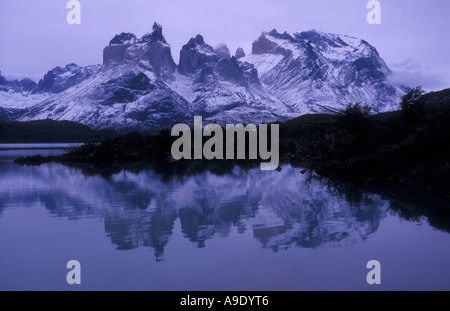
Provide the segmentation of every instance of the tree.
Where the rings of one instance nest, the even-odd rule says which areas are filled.
[[[339,114],[342,116],[351,117],[361,118],[365,118],[369,116],[372,109],[370,105],[357,102],[358,103],[350,103],[346,105],[344,109],[340,110]]]
[[[410,119],[416,119],[420,117],[423,113],[423,102],[420,100],[424,92],[421,87],[422,86],[417,86],[409,91],[408,93],[403,96],[401,101],[400,106],[406,117]]]

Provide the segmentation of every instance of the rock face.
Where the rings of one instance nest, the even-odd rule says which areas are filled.
[[[32,107],[18,119],[23,121],[28,120],[50,119],[57,120],[68,120],[81,123],[95,129],[113,128],[123,132],[169,126],[186,120],[186,115],[190,115],[190,107],[188,102],[172,90],[153,73],[132,64],[123,64],[119,66],[106,66],[99,70],[96,74],[62,93],[55,95]]]
[[[257,71],[254,66],[248,63],[242,63],[238,61],[234,56],[230,59],[222,58],[217,63],[215,67],[217,73],[222,79],[227,81],[231,81],[241,86],[245,86],[253,83],[260,84],[258,77]]]
[[[244,51],[240,46],[236,51],[235,54],[235,58],[238,59],[245,57],[246,55]]]
[[[138,39],[133,34],[125,33],[115,36],[104,50],[104,65],[93,74],[64,92],[52,96],[27,110],[18,120],[31,120],[46,119],[75,121],[89,126],[94,129],[113,128],[123,132],[169,126],[186,120],[191,114],[191,107],[186,100],[167,86],[163,79],[171,78],[176,68],[171,55],[170,48],[163,36],[161,26],[155,23],[151,32]]]
[[[203,68],[203,66],[213,64],[217,62],[220,58],[220,56],[214,52],[213,48],[205,43],[203,38],[201,35],[197,35],[195,38],[191,38],[188,43],[183,46],[180,52],[180,62],[178,68],[179,72],[184,74],[193,73],[198,70]]]
[[[83,81],[99,69],[100,65],[94,66],[81,67],[74,64],[70,64],[65,67],[56,67],[51,70],[37,83],[30,79],[14,80],[8,80],[0,74],[0,120],[13,120],[23,115],[27,110],[51,96],[53,94],[59,93]]]
[[[155,22],[151,32],[138,39],[132,32],[115,35],[103,51],[103,66],[83,67],[71,64],[63,68],[57,67],[48,72],[37,86],[29,81],[8,82],[0,76],[0,90],[6,90],[14,84],[18,90],[33,90],[38,93],[52,93],[37,104],[23,105],[20,111],[10,106],[18,100],[0,91],[0,107],[5,108],[1,115],[14,111],[16,119],[24,121],[42,119],[68,120],[82,123],[95,129],[112,128],[120,131],[139,130],[171,126],[177,123],[192,123],[193,115],[202,115],[204,120],[221,124],[232,123],[265,123],[292,118],[306,113],[323,112],[326,107],[340,108],[350,102],[361,102],[373,105],[376,111],[385,111],[397,108],[400,98],[407,89],[390,83],[387,78],[390,72],[375,48],[363,40],[341,35],[328,34],[313,30],[292,35],[273,31],[264,33],[253,43],[252,54],[246,55],[240,47],[232,58],[226,45],[220,44],[214,50],[200,34],[192,38],[182,47],[178,67],[172,59],[170,46],[164,38],[161,26]],[[2,103],[3,98],[9,102],[8,106]]]
[[[141,66],[155,73],[157,77],[166,77],[171,75],[176,69],[176,65],[172,58],[170,46],[166,41],[162,33],[162,27],[156,23],[153,26],[152,32],[148,33],[138,40],[134,34],[130,33],[124,33],[117,35],[110,41],[109,46],[105,47],[103,53],[103,65],[108,66],[113,66],[122,63],[134,63],[139,62]]]
[[[51,70],[38,82],[37,87],[34,93],[53,93],[55,94],[60,93],[69,88],[81,82],[92,75],[101,67],[98,65],[83,67],[77,65],[72,63],[67,65],[64,67],[56,67]]]
[[[129,57],[129,53],[127,53],[127,49],[132,45],[137,44],[137,39],[135,35],[131,33],[122,33],[117,35],[110,41],[109,46],[105,47],[103,51],[103,64],[123,62],[126,57]],[[132,60],[131,58],[128,60]]]
[[[401,97],[405,92],[407,88],[391,84],[387,79],[390,71],[376,49],[363,40],[347,36],[323,33],[315,30],[308,31],[291,35],[287,33],[282,34],[274,30],[263,34],[253,44],[252,54],[248,55],[240,60],[252,63],[258,71],[261,82],[278,98],[300,113],[320,112],[324,106],[330,106],[338,108],[350,102],[360,102],[371,104],[375,111],[384,111],[396,108]]]
[[[201,35],[197,35],[195,38],[191,38],[187,44],[183,46],[180,55],[180,64],[173,80],[168,81],[168,85],[191,103],[194,114],[203,116],[205,120],[221,124],[230,123],[253,123],[270,122],[285,119],[285,115],[291,112],[290,108],[264,89],[259,81],[257,72],[252,64],[241,62],[234,57],[230,58],[228,49],[223,45],[216,49],[224,55],[219,55],[211,46],[206,43]]]
[[[252,54],[259,55],[269,54],[287,56],[289,55],[291,51],[286,49],[280,45],[273,41],[268,38],[269,37],[275,38],[281,40],[288,40],[292,38],[286,33],[280,34],[275,30],[273,30],[267,34],[263,33],[252,45]]]

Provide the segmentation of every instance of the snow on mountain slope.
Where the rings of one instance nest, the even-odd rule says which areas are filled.
[[[26,78],[21,80],[9,80],[4,77],[0,70],[0,92],[21,93],[28,93],[32,91],[32,90],[36,88],[36,83],[30,79]]]
[[[163,37],[161,26],[155,23],[152,32],[139,39],[133,34],[123,33],[114,37],[104,51],[104,65],[90,77],[62,93],[54,95],[28,110],[19,120],[51,119],[76,121],[96,129],[110,127],[123,131],[132,130],[140,130],[170,126],[178,122],[191,123],[194,115],[201,115],[207,120],[221,124],[230,123],[270,122],[286,119],[291,109],[266,90],[258,80],[257,72],[251,64],[239,62],[234,58],[221,57],[213,48],[205,43],[200,35],[190,40],[183,48],[181,52],[180,64],[177,69],[170,52],[170,47]]]
[[[168,78],[175,71],[176,65],[172,58],[170,46],[165,39],[162,33],[162,26],[154,22],[152,31],[138,40],[134,34],[128,33],[124,33],[117,35],[111,40],[109,45],[104,48],[103,55],[103,66],[114,66],[118,64],[129,63],[134,63],[145,68],[149,68],[157,78]]]
[[[351,37],[324,33],[313,30],[295,34],[279,33],[275,30],[263,33],[253,44],[252,53],[246,56],[242,49],[238,49],[239,59],[230,56],[228,49],[223,43],[214,49],[206,43],[201,35],[192,38],[182,47],[178,66],[173,60],[170,47],[163,35],[161,26],[155,23],[151,32],[140,38],[131,33],[122,33],[115,36],[103,50],[103,66],[84,68],[71,64],[63,68],[54,68],[37,85],[40,92],[52,92],[51,96],[38,103],[21,101],[16,106],[5,92],[0,92],[0,107],[4,108],[2,115],[13,113],[22,121],[41,119],[69,120],[82,123],[95,129],[112,128],[120,131],[139,130],[172,126],[176,123],[191,123],[194,115],[201,115],[205,120],[223,125],[227,123],[265,123],[289,119],[305,113],[322,112],[325,107],[339,108],[350,102],[359,102],[371,104],[375,111],[385,111],[398,108],[398,102],[406,90],[403,86],[392,84],[387,79],[390,71],[376,49],[363,40]],[[25,81],[15,83],[20,89],[28,85]],[[0,79],[0,84],[11,85],[4,81]]]
[[[32,107],[33,106],[47,98],[48,98],[48,95],[42,94],[34,94],[10,92],[0,92],[0,107],[7,109],[16,110],[20,110]]]
[[[81,82],[87,78],[93,75],[100,67],[100,65],[95,65],[84,67],[79,66],[75,64],[71,63],[62,68],[58,66],[47,72],[44,76],[38,83],[36,88],[32,93],[60,93],[65,90]]]
[[[68,90],[53,96],[32,108],[19,119],[23,121],[43,119],[68,120],[82,123],[94,129],[113,128],[120,130],[140,130],[171,125],[175,122],[183,122],[190,113],[190,108],[188,102],[167,87],[161,80],[155,79],[152,72],[145,72],[132,64],[122,64],[124,65],[103,68],[93,76]]]
[[[191,107],[185,99],[169,88],[161,78],[166,77],[175,69],[175,64],[171,58],[170,47],[162,35],[162,29],[155,23],[152,32],[137,40],[133,34],[122,34],[114,37],[104,51],[104,64],[101,69],[85,80],[64,92],[54,95],[29,109],[19,120],[34,120],[41,119],[68,120],[82,123],[94,129],[111,128],[123,131],[138,130],[169,126],[191,118]]]
[[[257,68],[260,77],[266,74],[282,61],[284,57],[283,55],[265,54],[250,54],[248,55],[243,57],[242,60],[252,64]]]
[[[245,122],[247,123],[259,121],[270,122],[285,119],[287,114],[291,112],[290,108],[265,89],[259,81],[257,72],[251,64],[238,61],[235,57],[224,57],[216,53],[213,48],[205,43],[202,35],[198,35],[185,44],[180,53],[180,64],[177,71],[168,83],[170,87],[189,101],[192,105],[194,113],[202,116],[206,119],[220,124]]]
[[[298,113],[320,112],[323,105],[338,108],[350,102],[362,102],[372,105],[375,111],[385,111],[397,108],[399,100],[406,90],[403,86],[391,84],[387,79],[390,71],[374,47],[363,40],[343,35],[328,34],[314,30],[298,33],[292,36],[286,32],[282,34],[274,30],[263,33],[253,44],[252,53],[240,59],[253,64],[258,71],[261,82],[278,98],[288,104]]]
[[[58,66],[51,70],[37,83],[29,79],[15,80],[8,80],[0,74],[0,108],[3,108],[2,120],[9,120],[25,112],[26,110],[50,97],[51,93],[59,93],[79,83],[90,76],[101,67],[98,65],[83,67],[74,64],[69,64],[63,68]]]
[[[37,84],[33,81],[29,79],[15,80],[8,80],[0,73],[0,120],[7,120],[13,115],[21,112],[25,109],[31,107],[46,98],[42,94],[35,95],[31,94],[34,89],[36,89]]]

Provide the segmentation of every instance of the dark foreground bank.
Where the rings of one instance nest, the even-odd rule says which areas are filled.
[[[280,159],[282,163],[289,163],[294,166],[314,171],[323,176],[344,179],[363,185],[384,186],[392,186],[431,192],[449,198],[450,171],[450,88],[442,91],[419,96],[418,92],[409,94],[403,99],[402,110],[369,116],[367,107],[357,104],[351,105],[336,114],[326,114],[306,115],[280,124]],[[157,135],[142,135],[136,132],[114,139],[108,139],[100,143],[89,143],[63,155],[55,157],[43,157],[39,156],[20,158],[14,161],[19,164],[36,165],[52,161],[84,168],[108,170],[112,173],[124,169],[137,169],[160,162],[165,162],[179,169],[188,162],[190,167],[197,169],[206,167],[222,169],[236,164],[251,167],[257,166],[262,161],[218,161],[196,160],[172,161],[170,150],[175,137],[171,137],[169,130],[163,130]]]
[[[348,179],[363,184],[386,185],[400,186],[420,190],[425,190],[449,196],[450,177],[450,88],[444,91],[431,93],[411,100],[404,98],[401,111],[388,112],[369,116],[358,110],[350,110],[338,116],[320,115],[303,116],[297,119],[289,121],[282,125],[280,130],[283,134],[281,152],[289,162],[296,166],[304,166],[317,171],[320,175]]]
[[[47,119],[49,120],[40,120],[24,122],[16,122],[0,121],[0,143],[74,143],[97,142],[121,136],[112,129],[94,130],[82,124],[70,121],[57,121]]]

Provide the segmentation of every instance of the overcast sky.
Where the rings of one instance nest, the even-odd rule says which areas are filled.
[[[139,37],[150,31],[155,20],[163,26],[163,33],[171,46],[174,59],[178,62],[180,49],[189,39],[199,33],[203,35],[207,43],[213,46],[222,42],[226,43],[233,55],[237,47],[242,46],[247,54],[251,51],[251,44],[264,31],[275,29],[292,33],[313,29],[329,32],[349,35],[364,39],[377,48],[380,54],[395,73],[393,79],[403,81],[411,86],[422,84],[428,90],[450,87],[450,68],[449,55],[450,45],[449,0],[381,0],[381,25],[369,25],[366,21],[368,0],[191,0],[81,0],[81,25],[69,25],[66,21],[68,0],[0,0],[0,71],[9,78],[27,76],[36,80],[53,67],[73,62],[82,66],[102,63],[102,50],[116,33],[133,32]]]

